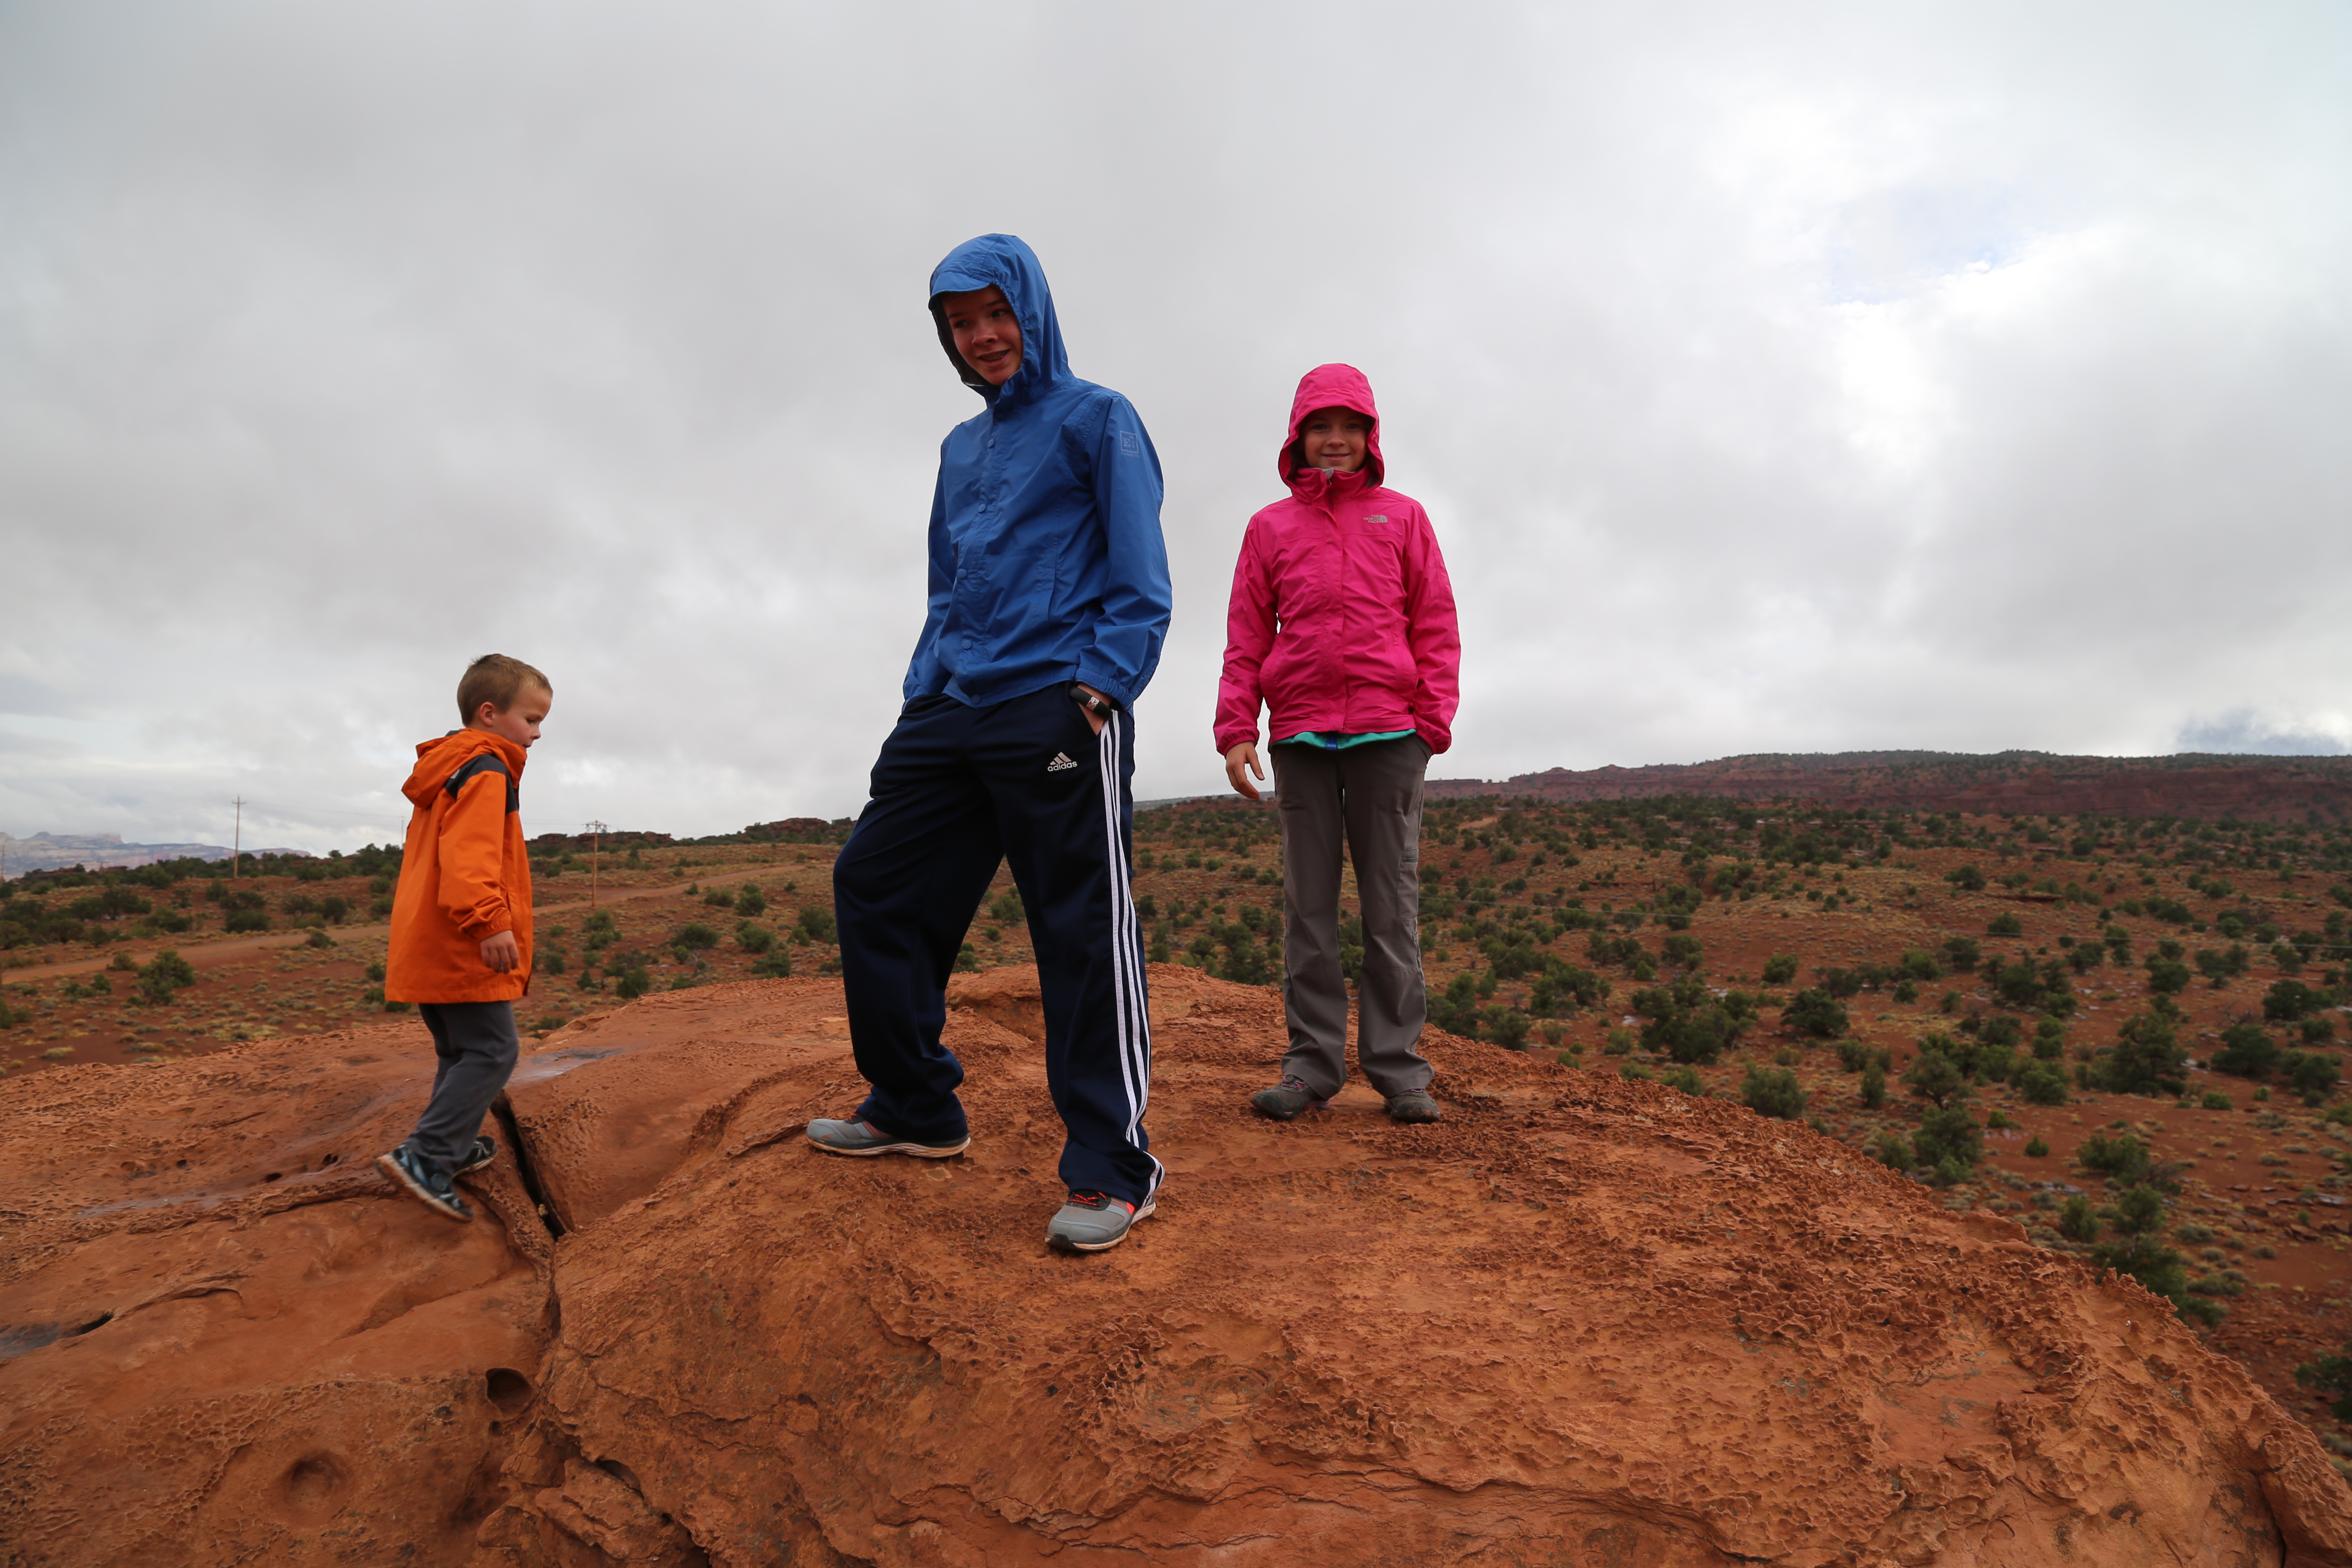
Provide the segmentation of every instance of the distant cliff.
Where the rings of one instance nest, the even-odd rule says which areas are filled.
[[[10,879],[28,871],[57,869],[79,865],[89,868],[137,867],[184,857],[213,860],[230,857],[231,847],[201,844],[125,844],[119,835],[64,835],[42,833],[22,839],[0,831],[0,868]]]
[[[1431,780],[1426,794],[1438,799],[1495,795],[1564,802],[1690,795],[1765,801],[1787,797],[1840,806],[2042,815],[2097,814],[2283,822],[2352,822],[2352,756],[2261,756],[2189,753],[2148,758],[2080,757],[2020,751],[1990,755],[1923,752],[1738,755],[1702,763],[1547,771],[1499,780]]]

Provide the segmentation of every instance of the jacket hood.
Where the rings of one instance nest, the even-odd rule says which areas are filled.
[[[453,773],[469,759],[486,752],[495,752],[506,764],[509,779],[518,784],[528,755],[524,749],[499,736],[473,729],[460,729],[434,740],[417,743],[417,763],[402,787],[402,794],[418,809],[429,809],[434,795],[445,786]]]
[[[1011,235],[989,234],[969,240],[954,248],[934,269],[929,280],[929,307],[942,347],[963,383],[982,395],[992,406],[1025,403],[1050,384],[1070,378],[1071,374],[1046,279],[1037,257],[1024,242]],[[944,293],[980,290],[992,285],[1002,289],[1013,309],[1023,336],[1021,367],[1001,386],[992,386],[959,355],[940,300]]]
[[[1296,394],[1286,437],[1277,458],[1279,475],[1286,485],[1293,485],[1293,455],[1305,417],[1319,408],[1343,406],[1363,415],[1371,423],[1362,481],[1367,487],[1381,485],[1384,479],[1384,462],[1379,440],[1379,419],[1369,379],[1358,369],[1341,363],[1318,366],[1302,376]]]

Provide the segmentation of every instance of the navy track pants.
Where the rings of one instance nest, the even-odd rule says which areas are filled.
[[[1059,1173],[1066,1186],[1141,1204],[1163,1175],[1142,1125],[1151,1070],[1143,947],[1131,897],[1132,716],[1118,712],[1096,734],[1064,684],[983,708],[940,695],[919,699],[906,707],[872,770],[871,798],[835,866],[834,889],[849,1023],[856,1064],[872,1090],[856,1115],[900,1138],[940,1142],[965,1135],[961,1064],[940,1042],[947,984],[973,917],[1001,859],[1009,860],[1025,909],[1041,980],[1049,1091],[1067,1131]]]

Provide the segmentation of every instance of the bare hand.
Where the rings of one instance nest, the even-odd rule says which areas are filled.
[[[1081,709],[1094,732],[1099,735],[1107,721],[1091,709]],[[1106,694],[1084,683],[1076,683],[1078,689],[1085,691],[1090,696],[1099,700],[1108,701]]]
[[[1229,781],[1235,791],[1253,802],[1261,799],[1261,791],[1244,776],[1244,769],[1262,782],[1265,777],[1254,742],[1244,742],[1230,749],[1225,755],[1225,765]]]
[[[497,932],[478,943],[483,963],[492,971],[503,973],[519,966],[520,961],[520,945],[512,931]]]

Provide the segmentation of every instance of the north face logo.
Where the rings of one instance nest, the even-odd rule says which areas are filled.
[[[1058,753],[1047,766],[1046,771],[1050,773],[1075,769],[1078,765],[1065,753]]]

